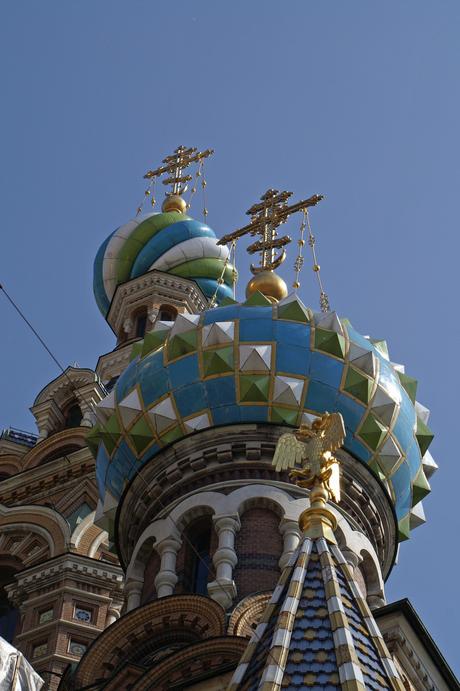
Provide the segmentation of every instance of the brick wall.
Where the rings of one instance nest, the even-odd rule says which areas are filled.
[[[235,547],[238,558],[238,563],[234,572],[234,576],[239,600],[251,593],[273,589],[276,585],[280,575],[278,561],[283,551],[283,541],[279,529],[280,518],[268,508],[250,508],[241,517],[241,527],[236,537]]]

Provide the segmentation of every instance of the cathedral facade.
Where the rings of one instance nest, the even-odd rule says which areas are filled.
[[[164,175],[171,186],[160,213],[140,213],[105,239],[94,261],[94,294],[102,315],[114,333],[115,349],[100,356],[94,370],[70,366],[40,391],[31,407],[38,428],[34,435],[8,428],[0,438],[0,634],[23,653],[51,691],[146,689],[394,689],[446,691],[460,686],[408,600],[388,603],[384,591],[400,544],[425,521],[422,504],[437,466],[428,449],[433,435],[427,425],[429,411],[417,401],[417,382],[391,360],[386,343],[361,336],[348,321],[331,310],[321,284],[321,310],[307,307],[276,273],[290,238],[277,235],[277,228],[298,211],[308,221],[308,209],[322,200],[318,195],[291,205],[288,194],[270,190],[249,211],[250,223],[220,240],[206,223],[192,219],[185,198],[188,165],[198,166],[192,190],[201,182],[203,160],[211,154],[181,147],[146,177],[150,182]],[[323,458],[335,458],[340,496],[331,489],[331,470],[312,470],[312,450],[276,466],[281,439],[328,438],[318,422],[335,413],[343,423],[343,438]],[[257,238],[248,251],[261,254],[243,300],[235,296],[234,243],[246,234]],[[310,459],[309,482],[293,482],[293,469]],[[305,244],[306,221],[298,242],[300,258]]]

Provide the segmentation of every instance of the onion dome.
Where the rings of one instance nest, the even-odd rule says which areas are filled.
[[[139,216],[118,228],[105,240],[98,251],[94,265],[94,293],[99,309],[105,318],[107,314],[117,286],[153,270],[165,272],[195,281],[206,297],[211,298],[216,294],[217,304],[225,297],[232,295],[233,268],[224,265],[229,253],[227,247],[218,245],[214,231],[204,223],[197,221],[178,211],[170,211]],[[223,284],[218,282],[222,276]]]
[[[347,432],[344,448],[358,461],[368,466],[384,485],[398,521],[400,539],[406,539],[411,529],[424,521],[421,501],[430,490],[428,478],[437,467],[427,450],[433,436],[427,426],[428,410],[415,401],[417,382],[405,374],[403,368],[390,362],[385,342],[372,340],[359,334],[347,320],[339,318],[335,312],[313,314],[294,294],[273,305],[261,293],[254,293],[244,304],[231,303],[197,314],[181,314],[174,323],[159,321],[145,339],[134,346],[132,360],[120,377],[111,393],[98,407],[101,422],[91,432],[88,441],[97,457],[97,477],[101,494],[113,507],[138,469],[172,442],[205,428],[222,425],[249,423],[272,423],[297,427],[313,415],[336,411],[342,414]]]

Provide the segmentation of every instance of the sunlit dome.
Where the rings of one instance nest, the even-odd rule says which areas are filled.
[[[339,411],[344,418],[347,434],[344,448],[358,461],[368,466],[384,485],[396,512],[401,540],[408,537],[410,529],[423,521],[422,499],[429,491],[428,477],[436,467],[427,449],[433,436],[427,426],[428,411],[415,401],[417,382],[390,362],[385,342],[376,342],[359,334],[347,320],[340,319],[335,312],[313,313],[293,294],[273,306],[259,292],[243,304],[229,304],[197,314],[181,314],[174,323],[157,322],[152,332],[133,350],[133,360],[119,378],[112,392],[98,407],[101,424],[92,430],[89,441],[97,458],[97,476],[101,498],[113,506],[138,469],[174,441],[211,427],[254,422],[294,426],[326,411]]]

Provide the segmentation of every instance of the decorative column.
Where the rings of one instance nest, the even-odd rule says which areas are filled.
[[[155,579],[155,586],[158,598],[168,596],[173,594],[175,586],[178,580],[176,572],[176,566],[177,554],[181,546],[180,537],[176,530],[174,534],[160,541],[155,547],[161,558],[161,564],[160,569]]]
[[[150,323],[150,325],[147,330],[150,331],[153,326],[154,325],[159,313],[159,311],[158,307],[154,306],[150,306],[148,309],[148,319]]]
[[[126,612],[129,612],[134,609],[140,606],[141,602],[141,595],[143,587],[143,582],[136,580],[131,580],[126,584],[124,592],[127,599]]]
[[[300,539],[300,531],[298,521],[296,520],[283,519],[280,524],[279,529],[284,541],[283,548],[283,552],[278,563],[281,570],[285,568],[291,556],[298,546]]]
[[[209,596],[220,604],[225,610],[231,605],[236,595],[236,587],[233,578],[233,570],[238,561],[234,546],[236,533],[240,528],[240,522],[238,514],[214,516],[213,520],[218,537],[219,542],[218,547],[213,557],[213,562],[216,572],[216,579],[212,582],[208,584],[208,592]]]

